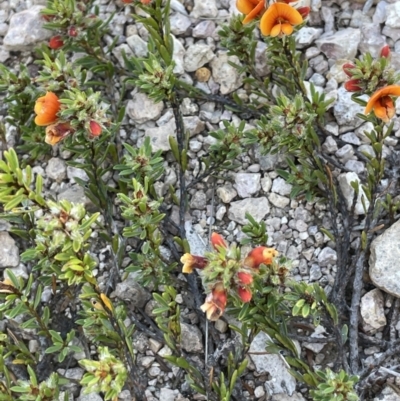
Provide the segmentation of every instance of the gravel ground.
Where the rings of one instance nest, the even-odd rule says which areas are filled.
[[[270,245],[293,261],[293,276],[297,281],[318,282],[329,292],[333,283],[337,257],[334,243],[319,230],[321,226],[330,228],[330,222],[324,205],[289,199],[291,188],[275,171],[276,167],[286,167],[282,156],[276,155],[261,156],[257,146],[239,157],[240,167],[214,182],[202,182],[190,189],[190,210],[187,222],[189,240],[193,247],[201,248],[199,238],[206,238],[210,224],[230,242],[243,238],[242,226],[245,222],[245,211],[266,222]],[[334,101],[326,127],[329,133],[323,145],[325,151],[346,167],[340,181],[342,190],[352,199],[350,182],[365,172],[365,162],[357,155],[372,148],[364,133],[368,126],[355,116],[363,109],[351,100],[343,85],[346,78],[341,67],[346,61],[353,61],[356,56],[370,52],[375,58],[386,43],[391,47],[393,65],[400,70],[400,2],[394,0],[380,1],[331,1],[311,0],[311,12],[308,25],[297,34],[298,47],[309,61],[307,79]],[[207,93],[225,95],[236,90],[245,102],[247,95],[242,88],[242,78],[227,62],[228,57],[220,45],[218,28],[237,12],[234,0],[171,0],[171,31],[174,36],[176,73]],[[154,150],[162,150],[165,156],[166,174],[156,184],[156,192],[163,196],[167,194],[169,186],[177,183],[177,173],[169,149],[168,138],[175,130],[172,110],[161,104],[156,104],[145,95],[133,90],[127,99],[127,113],[121,132],[122,140],[139,146],[146,136],[150,137]],[[35,68],[32,48],[52,35],[47,31],[32,28],[40,24],[39,10],[47,2],[38,0],[1,0],[0,5],[0,61],[16,71],[21,62],[34,72]],[[222,120],[239,122],[239,117],[214,102],[196,102],[188,98],[181,103],[184,122],[190,133],[189,151],[190,181],[201,171],[200,159],[214,141],[207,133],[223,127]],[[185,383],[170,389],[175,377],[175,371],[165,371],[156,357],[167,354],[169,349],[155,340],[142,335],[137,338],[138,361],[148,376],[148,400],[184,401]],[[252,357],[249,374],[244,378],[249,389],[245,392],[247,400],[304,400],[300,392],[286,395],[277,380],[284,382],[291,393],[295,388],[294,379],[283,374],[279,359],[273,362],[269,356]],[[122,52],[142,56],[146,54],[147,33],[140,24],[135,24],[130,14],[130,7],[113,0],[99,0],[100,12],[104,19],[117,9],[106,43],[118,38],[118,44],[113,53],[119,63],[123,63]],[[43,175],[47,191],[60,199],[89,202],[74,181],[74,177],[88,180],[81,170],[67,166],[68,154],[55,147],[50,158],[37,164],[34,171]],[[364,310],[376,310],[376,316],[365,319],[363,324],[377,324],[377,334],[386,323],[385,315],[396,293],[374,289],[364,299]],[[18,246],[7,232],[7,224],[0,221],[0,267],[13,266],[15,273],[27,277],[27,267],[19,262]],[[204,340],[194,314],[184,309],[185,348],[195,354],[204,352]],[[115,290],[114,297],[125,295],[129,287],[132,299],[140,298],[140,306],[150,314],[153,304],[148,293],[136,285],[134,277],[130,277]],[[396,151],[400,134],[400,107],[398,105],[393,134],[386,141],[385,153],[389,155]],[[319,366],[329,354],[329,348],[321,344],[308,344],[314,362]],[[98,278],[107,280],[107,249],[99,249]],[[67,393],[79,401],[102,400],[99,395],[80,395],[78,386],[71,386]],[[266,61],[262,54],[263,44],[260,40],[257,50],[257,70],[262,76],[268,72]],[[222,340],[229,338],[227,322],[221,318],[215,326]],[[84,372],[80,367],[72,367],[65,374],[79,380]],[[15,144],[14,129],[7,124],[7,140],[9,147]],[[252,346],[252,350],[264,350],[265,340],[259,337]],[[364,349],[365,359],[379,351],[378,346]],[[128,390],[120,395],[120,400],[132,400]],[[363,216],[361,202],[355,207],[362,223]],[[5,117],[4,108],[0,105],[0,119]],[[391,397],[389,386],[382,397]],[[248,120],[248,128],[254,127],[254,121]],[[178,212],[173,209],[172,219]],[[389,273],[386,280],[393,281]],[[215,205],[211,206],[215,193]],[[17,16],[21,17],[15,25]]]

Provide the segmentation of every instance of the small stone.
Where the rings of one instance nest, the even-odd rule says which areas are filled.
[[[197,209],[202,210],[206,208],[206,204],[207,200],[206,194],[202,191],[197,191],[192,198],[190,202],[190,207],[193,209]]]
[[[222,319],[218,319],[215,323],[214,328],[221,333],[225,333],[227,331],[228,327],[227,323],[223,320]]]
[[[230,185],[223,185],[225,186],[218,187],[216,191],[217,195],[221,200],[221,201],[225,203],[229,203],[238,195],[236,190]]]
[[[160,389],[159,400],[166,401],[174,401],[178,398],[176,398],[177,395],[174,390],[167,388],[164,387]]]
[[[134,122],[138,124],[142,124],[148,121],[156,120],[160,117],[162,112],[164,108],[163,102],[156,103],[154,100],[150,99],[148,95],[144,93],[140,92],[132,93],[133,98],[128,101],[126,111],[128,115]]]
[[[202,334],[198,327],[196,326],[181,322],[181,345],[184,350],[188,352],[194,353],[198,353],[203,352]]]
[[[153,377],[157,377],[160,376],[161,372],[161,371],[160,367],[156,366],[152,366],[148,371],[149,376]]]
[[[296,44],[296,48],[298,49],[302,49],[309,46],[310,45],[315,42],[315,40],[319,38],[323,32],[323,29],[310,27],[305,26],[299,30],[295,36]]]
[[[149,341],[149,346],[153,353],[159,353],[157,352],[161,349],[162,345],[161,343],[154,339],[150,338]]]
[[[348,160],[345,164],[345,168],[357,174],[357,175],[362,173],[365,171],[365,167],[363,162],[358,161],[354,160]]]
[[[261,197],[257,198],[249,198],[231,203],[228,213],[228,218],[238,223],[243,225],[248,222],[245,216],[246,212],[250,214],[257,222],[260,222],[270,211],[268,199],[265,197]]]
[[[319,254],[318,257],[318,261],[320,266],[322,267],[326,266],[330,264],[333,265],[336,263],[337,259],[337,255],[336,251],[329,247],[325,247]]]
[[[261,188],[260,183],[261,174],[257,173],[254,174],[250,173],[237,173],[235,176],[235,187],[239,196],[243,198],[249,197],[258,192]]]
[[[19,250],[15,243],[15,240],[6,232],[0,232],[0,268],[4,268],[17,267],[20,261],[19,254]]]
[[[335,153],[338,149],[337,143],[335,140],[332,136],[328,136],[322,146],[322,149],[326,152],[330,154]]]
[[[271,178],[267,175],[265,175],[261,180],[261,185],[262,189],[265,193],[269,193],[270,190],[272,186],[272,182]]]
[[[32,51],[34,46],[50,38],[53,34],[53,32],[47,29],[43,28],[44,20],[40,12],[45,8],[43,5],[35,5],[30,8],[12,15],[10,22],[9,28],[3,42],[6,50],[15,51]]]
[[[254,390],[254,395],[256,398],[260,398],[264,396],[265,395],[265,391],[263,387],[261,386],[257,386]]]
[[[240,75],[237,68],[233,67],[230,63],[234,63],[237,65],[241,65],[240,61],[237,56],[228,56],[227,52],[223,51],[220,51],[215,58],[212,59],[210,63],[212,70],[212,74],[214,81],[220,85],[220,91],[222,95],[227,94],[233,92],[241,86],[243,82],[242,75]]]
[[[74,177],[78,178],[84,181],[88,181],[90,179],[89,178],[84,170],[82,169],[71,166],[67,166],[67,177],[73,182],[75,182]]]
[[[359,29],[349,28],[345,28],[347,29],[340,30],[333,33],[326,33],[316,40],[316,44],[321,51],[330,59],[346,59],[353,60],[357,53],[358,45],[361,39],[361,33]]]
[[[354,150],[352,146],[348,144],[349,145],[345,145],[339,149],[338,150],[335,154],[338,158],[342,159],[342,161],[346,161],[350,159],[354,154]]]
[[[148,51],[147,43],[140,36],[136,34],[129,36],[126,40],[127,43],[130,48],[135,56],[138,57],[142,58],[147,57]]]
[[[180,35],[185,33],[191,25],[191,21],[189,17],[178,12],[170,16],[170,20],[171,30],[172,34],[176,35]]]
[[[217,5],[215,0],[194,0],[194,5],[193,10],[190,15],[191,17],[195,18],[204,17],[213,18],[217,17],[218,13],[218,10]]]
[[[356,145],[361,145],[360,139],[358,137],[354,132],[350,132],[340,136],[341,139],[345,142]]]
[[[62,159],[53,157],[49,160],[46,169],[46,173],[48,177],[54,180],[59,183],[65,179],[67,175],[66,163]]]
[[[208,82],[211,76],[211,72],[208,68],[204,67],[200,67],[195,73],[195,78],[200,82]]]
[[[280,195],[285,196],[290,195],[292,189],[292,185],[287,183],[283,178],[279,177],[278,177],[273,180],[273,182],[271,191]]]
[[[201,67],[210,62],[215,56],[213,51],[210,45],[208,45],[201,43],[196,43],[188,48],[185,55],[184,60],[184,65],[185,71],[189,72],[193,72],[197,70]]]
[[[271,192],[268,196],[269,201],[276,207],[279,208],[283,209],[284,208],[290,203],[290,199],[286,197],[279,195],[275,193]]]
[[[319,280],[322,276],[322,274],[320,266],[319,266],[315,264],[314,263],[310,269],[310,281],[315,281]]]
[[[214,21],[210,20],[206,20],[202,21],[194,27],[192,33],[193,37],[200,38],[206,38],[211,37],[215,30],[216,26]]]
[[[364,323],[363,327],[366,332],[374,333],[382,328],[386,326],[386,319],[384,311],[384,301],[382,293],[379,289],[373,289],[364,295],[361,299],[360,311]]]
[[[151,297],[149,293],[137,282],[137,273],[129,273],[128,277],[123,281],[117,284],[115,291],[110,296],[119,298],[122,300],[130,300],[131,304],[136,306],[140,308],[144,307],[146,303]]]
[[[226,206],[222,205],[220,205],[217,210],[216,215],[216,219],[219,221],[223,220],[223,219],[225,215],[227,210]]]
[[[389,4],[386,6],[386,10],[387,16],[385,24],[387,27],[394,28],[400,28],[400,3],[396,1],[394,4]]]
[[[354,194],[354,190],[350,183],[355,182],[359,182],[359,191],[357,199],[356,198],[355,212],[357,215],[361,215],[365,214],[364,205],[363,207],[362,197],[366,208],[368,209],[370,203],[361,187],[360,180],[358,176],[355,172],[350,172],[346,173],[341,173],[338,178],[339,185],[346,200],[348,210],[351,210]]]

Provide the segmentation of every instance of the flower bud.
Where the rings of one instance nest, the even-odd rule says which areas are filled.
[[[342,66],[343,70],[347,76],[352,77],[352,75],[353,75],[351,70],[355,68],[356,68],[354,64],[350,63],[346,63]]]
[[[239,272],[237,275],[239,283],[244,286],[247,285],[251,284],[253,281],[253,277],[251,273],[247,272]]]
[[[362,89],[360,85],[360,80],[358,79],[352,79],[347,81],[346,81],[344,85],[345,89],[350,92],[354,92],[361,91]]]
[[[213,232],[211,236],[211,243],[215,250],[216,248],[217,250],[217,246],[227,248],[227,245],[225,241],[221,235],[214,232]]]
[[[68,31],[68,35],[71,37],[76,37],[78,34],[78,32],[75,26],[70,26],[72,27],[69,27]]]
[[[296,10],[301,14],[301,15],[303,18],[304,19],[309,15],[310,11],[310,7],[304,6],[305,7],[301,7]]]
[[[60,35],[59,35],[52,37],[49,42],[49,46],[51,49],[56,50],[60,48],[64,45],[64,43]]]
[[[102,129],[101,125],[96,122],[92,120],[89,125],[90,129],[90,131],[91,135],[96,137],[100,135],[102,131]]]
[[[388,45],[385,45],[382,49],[380,55],[380,57],[387,58],[389,57],[391,52],[390,53],[390,49]]]
[[[246,303],[251,301],[250,300],[252,299],[252,293],[250,289],[243,287],[238,287],[237,290],[238,295],[242,301]]]

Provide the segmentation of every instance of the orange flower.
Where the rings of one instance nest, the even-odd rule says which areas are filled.
[[[237,0],[236,5],[237,9],[242,13],[246,15],[245,19],[243,20],[243,24],[247,24],[261,14],[265,9],[265,1],[263,0]]]
[[[252,293],[250,289],[243,287],[238,287],[237,291],[238,295],[242,301],[246,303],[249,302],[252,298]]]
[[[278,252],[273,248],[269,248],[261,246],[255,248],[249,252],[248,256],[245,258],[244,262],[245,266],[256,269],[259,268],[260,264],[272,264],[274,257],[278,256]]]
[[[37,115],[35,119],[35,124],[41,126],[45,126],[51,124],[55,122],[57,118],[57,114],[60,109],[60,103],[57,96],[52,92],[47,92],[46,95],[38,98],[35,104],[34,110]]]
[[[225,241],[221,235],[214,232],[211,235],[211,243],[215,250],[216,248],[217,250],[217,246],[227,248],[227,245]]]
[[[53,146],[70,134],[74,131],[68,122],[57,122],[59,123],[52,124],[47,127],[46,128],[46,133],[45,142]]]
[[[263,35],[268,36],[277,37],[275,36],[289,35],[293,33],[293,27],[302,23],[303,19],[300,13],[295,9],[289,5],[284,3],[273,3],[264,14],[261,19],[260,24],[260,28]]]
[[[400,86],[396,85],[391,85],[386,87],[385,87],[378,90],[373,94],[369,100],[365,109],[364,114],[368,115],[372,110],[376,117],[382,120],[387,123],[395,114],[395,105],[391,96],[400,96]]]
[[[206,313],[207,319],[214,321],[218,320],[222,315],[225,309],[227,302],[227,292],[223,286],[223,285],[219,283],[213,289],[210,294],[207,295],[206,299],[204,304],[200,307],[202,311]]]
[[[60,48],[64,45],[64,43],[61,37],[62,36],[57,35],[57,36],[52,37],[49,42],[49,47],[54,50],[56,50]]]
[[[345,89],[350,92],[354,92],[361,91],[362,89],[360,85],[361,81],[358,79],[351,79],[347,81],[346,81],[344,85]]]
[[[180,260],[183,265],[182,273],[192,273],[194,268],[202,269],[206,266],[207,262],[207,261],[204,257],[192,255],[188,253],[185,253],[181,258]]]

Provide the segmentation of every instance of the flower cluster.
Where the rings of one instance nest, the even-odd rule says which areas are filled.
[[[364,114],[368,115],[372,111],[376,117],[387,123],[395,114],[395,102],[393,98],[400,96],[400,85],[394,85],[397,79],[387,67],[389,62],[390,54],[390,47],[387,45],[382,48],[379,59],[373,60],[368,54],[363,61],[357,60],[357,64],[346,63],[342,66],[345,73],[349,78],[344,85],[345,89],[350,92],[356,92],[360,94],[368,93],[371,96],[365,108]]]
[[[205,302],[200,308],[206,313],[208,319],[213,321],[218,319],[223,313],[226,307],[228,294],[231,291],[239,297],[243,302],[249,302],[252,298],[252,287],[254,275],[258,274],[260,264],[271,265],[278,253],[275,249],[262,246],[252,249],[243,260],[240,255],[240,250],[233,245],[229,247],[220,234],[213,233],[211,237],[211,241],[214,251],[206,254],[205,257],[193,255],[187,253],[182,256],[183,270],[184,273],[192,273],[195,268],[200,269],[202,273],[203,284],[207,294]]]
[[[39,126],[46,126],[46,133],[45,142],[53,146],[66,137],[76,131],[76,128],[72,126],[71,121],[64,121],[60,120],[59,115],[61,108],[61,103],[58,97],[55,93],[49,91],[43,96],[39,97],[36,101],[34,109],[36,115],[35,120],[35,124]],[[97,122],[89,118],[85,125],[86,130],[88,131],[91,138],[100,136],[103,127]]]
[[[240,12],[246,15],[243,21],[244,25],[262,15],[260,22],[260,29],[262,34],[266,36],[276,37],[279,36],[290,35],[294,32],[294,27],[301,24],[310,11],[310,7],[295,7],[299,2],[295,0],[279,0],[270,5],[266,10],[265,5],[265,0],[237,0],[236,6]]]

